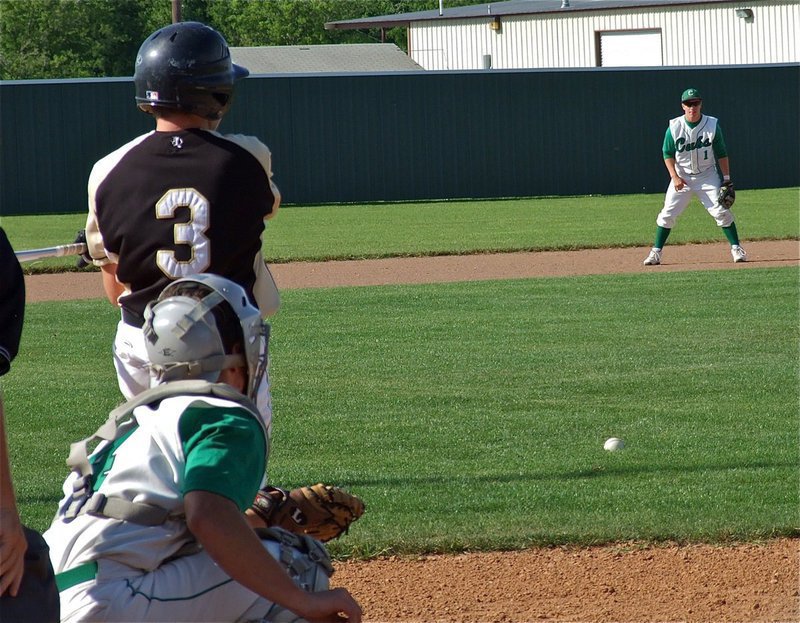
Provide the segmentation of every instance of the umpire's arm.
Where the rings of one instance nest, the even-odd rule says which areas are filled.
[[[0,375],[4,374],[9,370],[11,362],[18,352],[23,325],[25,301],[25,286],[22,270],[4,230],[0,227]]]

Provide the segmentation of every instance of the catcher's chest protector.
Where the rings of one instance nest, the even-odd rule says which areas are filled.
[[[169,511],[154,505],[135,502],[119,497],[110,497],[94,491],[95,479],[94,468],[89,460],[89,444],[105,441],[112,443],[120,439],[137,426],[133,411],[140,406],[153,404],[176,396],[202,396],[215,397],[234,402],[249,410],[264,427],[257,408],[251,400],[228,385],[192,380],[171,382],[146,391],[111,412],[106,422],[91,436],[72,444],[67,464],[79,476],[75,482],[71,500],[64,510],[64,519],[69,521],[80,515],[88,513],[147,526],[156,526],[165,522],[170,516]],[[265,440],[268,433],[264,430]]]

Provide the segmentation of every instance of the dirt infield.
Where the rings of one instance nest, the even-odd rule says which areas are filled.
[[[645,267],[642,262],[649,248],[598,249],[575,251],[424,257],[342,261],[317,263],[303,262],[271,265],[271,270],[280,289],[343,286],[382,285],[398,283],[429,283],[455,281],[623,273],[729,269],[748,269],[762,267],[797,265],[800,258],[800,242],[794,240],[753,242],[746,245],[749,261],[734,265],[726,244],[667,246],[661,266]],[[91,272],[35,275],[26,277],[28,302],[104,297],[99,275]]]
[[[470,554],[338,564],[333,583],[348,587],[360,601],[369,621],[404,622],[518,622],[549,621],[635,622],[702,622],[799,621],[798,559],[800,540],[783,539],[757,546],[724,547],[698,546],[644,548],[625,546],[572,549],[537,549],[511,553]]]
[[[455,556],[395,557],[373,561],[337,563],[333,584],[348,587],[364,607],[366,621],[472,623],[550,621],[637,622],[641,621],[732,622],[800,622],[800,539],[776,539],[766,543],[719,547],[706,545],[644,547],[636,544],[620,544],[611,547],[534,549],[521,552],[464,554]],[[746,243],[750,262],[733,265],[726,244],[671,246],[666,249],[662,266],[644,267],[641,263],[648,250],[643,248],[359,261],[283,264],[270,267],[280,288],[374,285],[638,272],[723,269],[745,270],[759,267],[800,266],[800,242],[794,241]],[[104,297],[98,273],[26,276],[28,302]]]

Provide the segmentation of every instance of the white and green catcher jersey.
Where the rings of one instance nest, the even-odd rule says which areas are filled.
[[[75,491],[80,474],[73,471],[64,483],[64,495],[57,515],[45,536],[51,550],[51,557],[56,573],[99,558],[110,559],[148,572],[193,544],[194,540],[187,528],[184,515],[184,495],[191,491],[207,491],[229,498],[242,510],[247,508],[264,482],[268,447],[267,434],[257,414],[240,403],[223,398],[199,395],[176,395],[133,409],[133,419],[119,429],[119,437],[110,441],[103,441],[88,458],[92,471],[88,493],[92,499],[111,500],[138,509],[151,507],[163,511],[164,519],[149,525],[103,515],[102,506],[97,513],[85,510],[74,517]]]

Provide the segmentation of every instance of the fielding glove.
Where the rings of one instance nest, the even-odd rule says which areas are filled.
[[[722,207],[729,210],[735,202],[735,191],[731,181],[725,181],[720,188],[717,199],[717,203]]]
[[[362,500],[338,487],[318,483],[312,486],[306,486],[289,491],[271,486],[262,488],[258,493],[254,502],[250,508],[269,527],[276,526],[297,534],[304,534],[324,542],[338,537],[347,532],[351,524],[363,515],[365,508]]]

